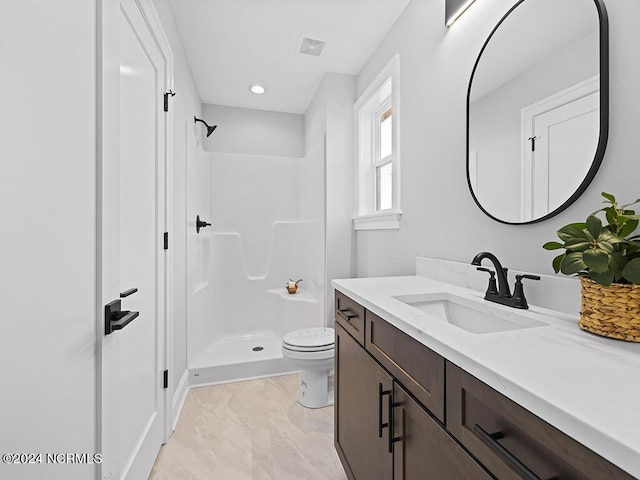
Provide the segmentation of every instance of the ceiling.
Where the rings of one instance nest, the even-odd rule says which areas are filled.
[[[303,114],[313,98],[325,72],[357,75],[410,0],[170,0],[172,11],[203,103]],[[319,56],[299,54],[298,49],[302,36],[327,42],[323,51]],[[262,84],[268,91],[263,95],[255,95],[249,91],[252,84]]]

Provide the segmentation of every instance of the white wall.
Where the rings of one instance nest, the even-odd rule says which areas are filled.
[[[610,133],[607,151],[598,175],[583,196],[563,213],[541,224],[517,226],[503,225],[488,218],[478,209],[468,191],[465,170],[466,155],[465,151],[466,93],[472,68],[480,49],[491,30],[512,4],[513,0],[497,0],[493,2],[476,2],[449,30],[443,27],[444,3],[425,0],[412,0],[356,79],[358,96],[396,52],[401,54],[402,106],[402,194],[403,215],[399,231],[358,231],[357,236],[357,276],[412,274],[415,270],[415,256],[420,255],[467,262],[480,250],[491,250],[510,268],[552,274],[551,261],[554,255],[540,248],[546,241],[555,239],[555,231],[565,224],[581,220],[601,205],[600,191],[615,193],[620,199],[631,201],[638,197],[639,174],[636,148],[637,126],[640,121],[640,96],[637,92],[637,80],[640,76],[640,64],[635,58],[640,47],[640,3],[635,0],[605,1],[609,16],[610,36]]]
[[[285,113],[208,104],[203,104],[202,111],[203,118],[210,126],[219,125],[210,137],[204,139],[204,149],[208,151],[254,155],[293,157],[304,157],[304,116],[297,114]],[[207,130],[202,124],[198,123],[202,130]]]
[[[187,167],[188,149],[193,150],[193,117],[201,115],[201,103],[198,91],[179,36],[168,0],[153,0],[171,45],[174,57],[174,90],[176,94],[170,101],[170,106],[173,116],[173,176],[172,180],[173,196],[172,201],[173,217],[170,235],[170,252],[172,256],[173,279],[172,286],[173,346],[173,363],[170,367],[170,380],[175,391],[187,367],[187,314],[186,281],[187,277],[186,242],[188,228],[187,211]],[[175,398],[174,403],[181,400]],[[176,391],[177,396],[182,392]]]
[[[324,138],[326,138],[325,167],[325,234],[326,256],[326,281],[329,286],[332,279],[351,277],[353,272],[353,248],[352,217],[354,213],[354,176],[355,166],[353,162],[354,150],[354,119],[353,104],[356,98],[355,91],[355,78],[351,76],[327,72],[305,115],[305,148],[308,153]],[[333,289],[327,288],[326,308],[327,324],[333,325]]]
[[[300,177],[299,181],[300,199],[300,210],[299,215],[301,220],[316,220],[324,223],[325,213],[325,138],[323,135],[306,153],[300,164]]]
[[[0,464],[0,479],[64,478],[74,480],[93,478],[95,466],[88,464],[53,465],[45,463],[44,454],[60,452],[96,453],[96,344],[97,316],[95,272],[96,98],[96,3],[90,1],[44,2],[33,0],[4,0],[0,17],[0,55],[2,70],[0,89],[3,94],[0,112],[0,221],[2,228],[0,243],[0,296],[3,328],[0,337],[0,377],[2,381],[0,400],[0,453],[43,453],[42,464],[20,465]]]

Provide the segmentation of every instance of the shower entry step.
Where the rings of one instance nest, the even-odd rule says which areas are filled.
[[[253,335],[224,337],[213,343],[198,355],[189,365],[189,386],[200,386],[238,381],[284,374],[294,373],[298,371],[281,353],[281,337],[273,333],[263,333],[265,334]]]

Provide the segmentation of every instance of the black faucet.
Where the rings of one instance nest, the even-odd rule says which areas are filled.
[[[528,309],[528,305],[524,294],[522,282],[523,279],[540,280],[540,276],[530,275],[516,275],[516,281],[514,289],[514,294],[512,295],[509,287],[507,275],[508,269],[502,266],[500,262],[496,256],[488,252],[480,252],[475,256],[471,262],[472,265],[478,266],[478,270],[484,271],[490,274],[489,286],[484,297],[486,300],[505,305],[510,307],[522,309]],[[497,289],[493,271],[486,268],[480,267],[481,261],[487,257],[493,263],[497,277]]]

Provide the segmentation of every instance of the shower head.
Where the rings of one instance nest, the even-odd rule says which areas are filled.
[[[206,126],[207,130],[206,136],[209,137],[217,127],[217,125],[211,126],[210,126],[203,120],[199,119],[194,116],[194,123],[200,122],[204,124]]]

